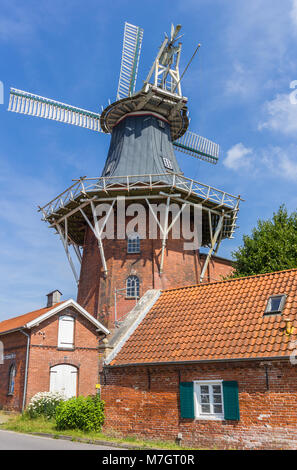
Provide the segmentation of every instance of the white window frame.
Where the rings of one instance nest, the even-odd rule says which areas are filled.
[[[194,405],[195,419],[204,420],[224,420],[224,408],[223,385],[223,380],[198,380],[194,382]],[[201,411],[200,392],[200,385],[206,385],[211,386],[216,385],[221,387],[222,412],[223,413],[204,413]],[[210,395],[210,406],[213,407],[212,395]]]
[[[126,298],[131,299],[138,299],[140,294],[140,281],[137,275],[130,275],[126,280]],[[132,295],[131,293],[132,291]]]
[[[58,348],[65,349],[74,349],[74,335],[75,323],[75,319],[73,316],[67,315],[62,315],[59,317],[58,334]],[[67,321],[72,322],[72,341],[73,342],[69,343],[61,340],[65,338],[61,338],[61,322],[63,321]]]

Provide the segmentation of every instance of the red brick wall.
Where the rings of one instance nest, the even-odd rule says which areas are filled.
[[[98,339],[95,326],[91,325],[84,317],[75,313],[75,329],[74,338],[75,350],[60,350],[57,348],[58,336],[58,317],[65,312],[61,312],[43,322],[37,327],[33,328],[31,338],[27,395],[27,404],[38,391],[48,391],[50,384],[50,367],[55,365],[64,363],[73,365],[78,367],[78,387],[77,394],[82,395],[95,394],[96,390],[95,386],[98,381]]]
[[[26,403],[38,392],[50,390],[50,367],[59,364],[67,363],[78,367],[78,387],[77,394],[82,395],[96,394],[95,386],[98,381],[98,334],[95,327],[82,316],[74,312],[75,318],[75,350],[61,350],[57,349],[58,337],[58,317],[66,311],[62,311],[32,329],[31,334]],[[4,343],[4,355],[12,352],[16,354],[16,358],[11,360],[5,360],[4,365],[0,365],[0,404],[3,408],[19,410],[22,408],[26,352],[26,337],[19,332],[0,336],[0,340]],[[13,396],[7,396],[9,368],[12,363],[16,364],[17,370],[15,382],[15,392]]]
[[[148,238],[141,240],[140,245],[141,252],[137,254],[127,254],[127,240],[116,240],[104,239],[103,244],[108,272],[107,279],[104,275],[97,240],[90,228],[86,229],[83,257],[77,300],[87,311],[109,328],[113,328],[114,316],[114,295],[115,289],[125,288],[128,275],[138,275],[140,282],[140,297],[149,289],[165,289],[194,284],[198,284],[205,256],[199,257],[199,250],[185,251],[183,246],[186,239],[173,239],[170,231],[165,251],[163,275],[159,275],[159,269],[161,257],[161,239],[152,240]],[[230,273],[232,269],[228,260],[214,258],[209,265],[205,280],[217,280]],[[127,300],[124,295],[117,294],[117,319],[128,313],[135,304],[135,300]]]
[[[210,260],[204,277],[203,282],[207,282],[220,281],[224,278],[231,274],[233,268],[230,260],[229,260],[215,256],[212,256]],[[202,270],[204,260],[205,262],[206,255],[200,253],[200,265]]]
[[[106,403],[106,411],[105,430],[117,430],[125,435],[136,434],[148,438],[155,438],[167,440],[175,440],[179,432],[183,435],[182,444],[199,448],[236,449],[297,449],[297,368],[288,362],[272,362],[268,369],[269,389],[267,391],[265,369],[259,362],[207,364],[198,366],[175,366],[106,368],[102,377],[102,397]],[[181,419],[179,407],[179,381],[205,380],[206,379],[238,380],[239,391],[240,421],[216,421]]]
[[[15,332],[4,335],[0,335],[0,341],[2,341],[4,348],[4,355],[14,354],[16,358],[8,359],[4,359],[4,364],[0,364],[0,407],[8,410],[19,409],[22,407],[23,395],[23,390],[25,371],[27,339],[21,332]],[[10,368],[14,363],[16,366],[15,387],[13,395],[8,395],[9,372]]]

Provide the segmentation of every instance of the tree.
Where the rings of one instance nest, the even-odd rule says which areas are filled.
[[[290,216],[283,204],[279,209],[277,213],[273,213],[272,220],[258,220],[257,227],[252,230],[251,236],[243,235],[243,245],[232,253],[235,270],[232,277],[239,277],[271,272],[293,268],[297,268],[297,212],[293,212]]]

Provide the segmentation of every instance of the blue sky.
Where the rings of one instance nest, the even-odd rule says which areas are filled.
[[[178,160],[186,176],[243,197],[235,237],[222,243],[219,255],[228,257],[241,243],[243,234],[249,233],[259,218],[268,218],[285,202],[290,212],[297,208],[296,182],[297,178],[297,106],[290,102],[290,83],[297,78],[297,0],[211,0],[131,1],[72,0],[32,1],[2,0],[0,22],[0,79],[4,85],[4,105],[0,105],[1,146],[0,151],[0,241],[1,250],[0,277],[0,320],[44,306],[46,293],[58,287],[64,293],[63,298],[76,297],[75,282],[58,236],[42,221],[36,207],[46,203],[72,184],[72,179],[81,176],[99,177],[108,151],[109,137],[69,125],[7,112],[9,88],[14,87],[98,112],[115,98],[120,66],[124,21],[144,27],[144,37],[137,84],[140,88],[157,52],[165,31],[169,32],[171,23],[183,25],[182,71],[199,42],[201,48],[184,77],[182,84],[183,95],[188,96],[192,130],[219,143],[221,147],[221,161],[215,166],[178,153]]]

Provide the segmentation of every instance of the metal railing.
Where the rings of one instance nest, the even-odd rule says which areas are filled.
[[[88,178],[80,178],[72,185],[59,195],[48,203],[39,209],[43,214],[43,218],[46,219],[67,206],[71,201],[75,201],[82,195],[86,196],[90,193],[103,192],[110,195],[114,191],[128,193],[133,189],[146,190],[172,188],[186,193],[185,197],[195,196],[199,198],[202,204],[208,202],[214,204],[214,208],[224,207],[230,210],[237,210],[240,199],[241,200],[240,196],[235,196],[226,192],[175,173],[161,173],[163,174],[135,175]]]

